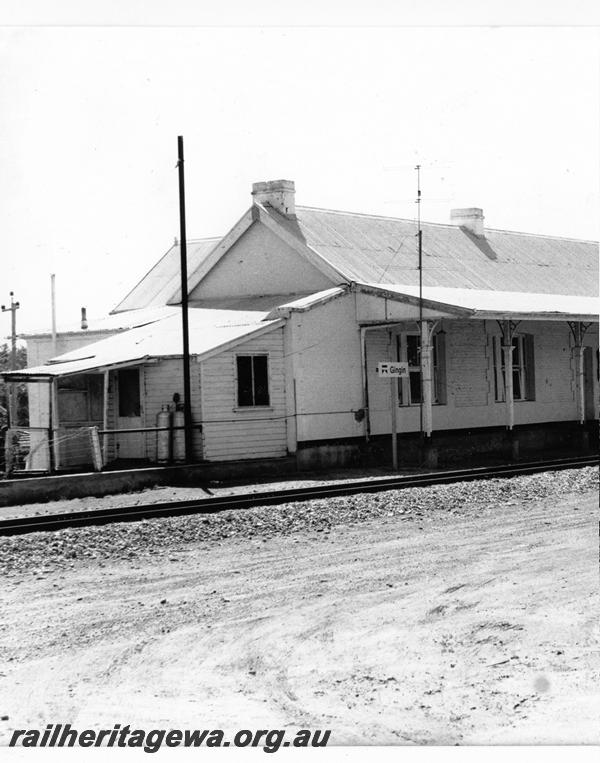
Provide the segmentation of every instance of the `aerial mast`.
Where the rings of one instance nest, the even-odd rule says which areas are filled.
[[[57,354],[57,343],[56,320],[56,302],[55,279],[55,275],[54,273],[50,275],[51,283],[51,324],[52,346],[52,354],[54,358]]]
[[[422,255],[421,205],[421,191],[420,176],[421,164],[414,166],[417,173],[417,196],[416,200],[417,210],[417,230],[418,252],[419,293],[419,331],[421,334],[423,319],[423,278]],[[419,354],[420,382],[420,402],[419,406],[420,412],[420,434],[423,435],[423,397],[424,393],[423,386],[423,359],[422,347],[420,347]]]

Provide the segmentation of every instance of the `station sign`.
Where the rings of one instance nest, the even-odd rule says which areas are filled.
[[[404,361],[384,361],[377,364],[377,375],[381,377],[386,377],[407,378],[409,373],[408,368],[408,363]]]

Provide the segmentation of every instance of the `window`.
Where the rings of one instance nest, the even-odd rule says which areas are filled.
[[[533,335],[527,334],[513,335],[512,342],[512,353],[513,401],[535,400],[535,380]],[[502,337],[495,335],[493,339],[494,385],[495,401],[500,402],[505,402],[505,372],[504,353],[502,349]]]
[[[60,377],[57,382],[58,419],[61,424],[78,423],[90,421],[102,422],[103,412],[103,383],[101,375],[79,375],[67,377]]]
[[[239,407],[258,406],[269,406],[268,359],[268,355],[238,355],[236,359],[237,363],[237,402]]]
[[[406,357],[409,367],[409,399],[411,404],[417,404],[421,402],[421,374],[420,367],[421,345],[421,338],[417,335],[406,335]]]
[[[409,373],[408,380],[398,379],[398,397],[400,405],[418,405],[421,401],[421,376],[420,361],[421,348],[420,335],[415,333],[404,333],[397,336],[397,348],[398,360],[408,361]],[[439,332],[433,336],[432,359],[432,379],[433,383],[432,402],[438,404],[446,404],[445,343],[445,333]]]

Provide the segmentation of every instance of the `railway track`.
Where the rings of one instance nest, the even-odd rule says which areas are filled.
[[[377,492],[438,484],[443,484],[503,477],[510,477],[528,474],[598,465],[600,457],[596,456],[568,458],[449,471],[440,471],[397,477],[355,481],[280,490],[211,497],[192,500],[151,504],[147,505],[93,510],[0,520],[0,536],[10,536],[88,526],[95,526],[117,522],[131,522],[152,518],[196,514],[205,514],[234,509],[351,495],[358,493]]]

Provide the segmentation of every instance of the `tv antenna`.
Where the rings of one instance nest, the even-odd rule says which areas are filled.
[[[421,340],[419,346],[420,387],[420,403],[419,407],[420,413],[420,433],[423,434],[423,358],[422,345],[423,307],[423,273],[422,250],[421,208],[421,198],[422,200],[420,175],[422,166],[418,163],[415,167],[417,174],[417,196],[415,202],[417,206],[417,228],[418,250],[419,295],[419,331],[421,335]]]

